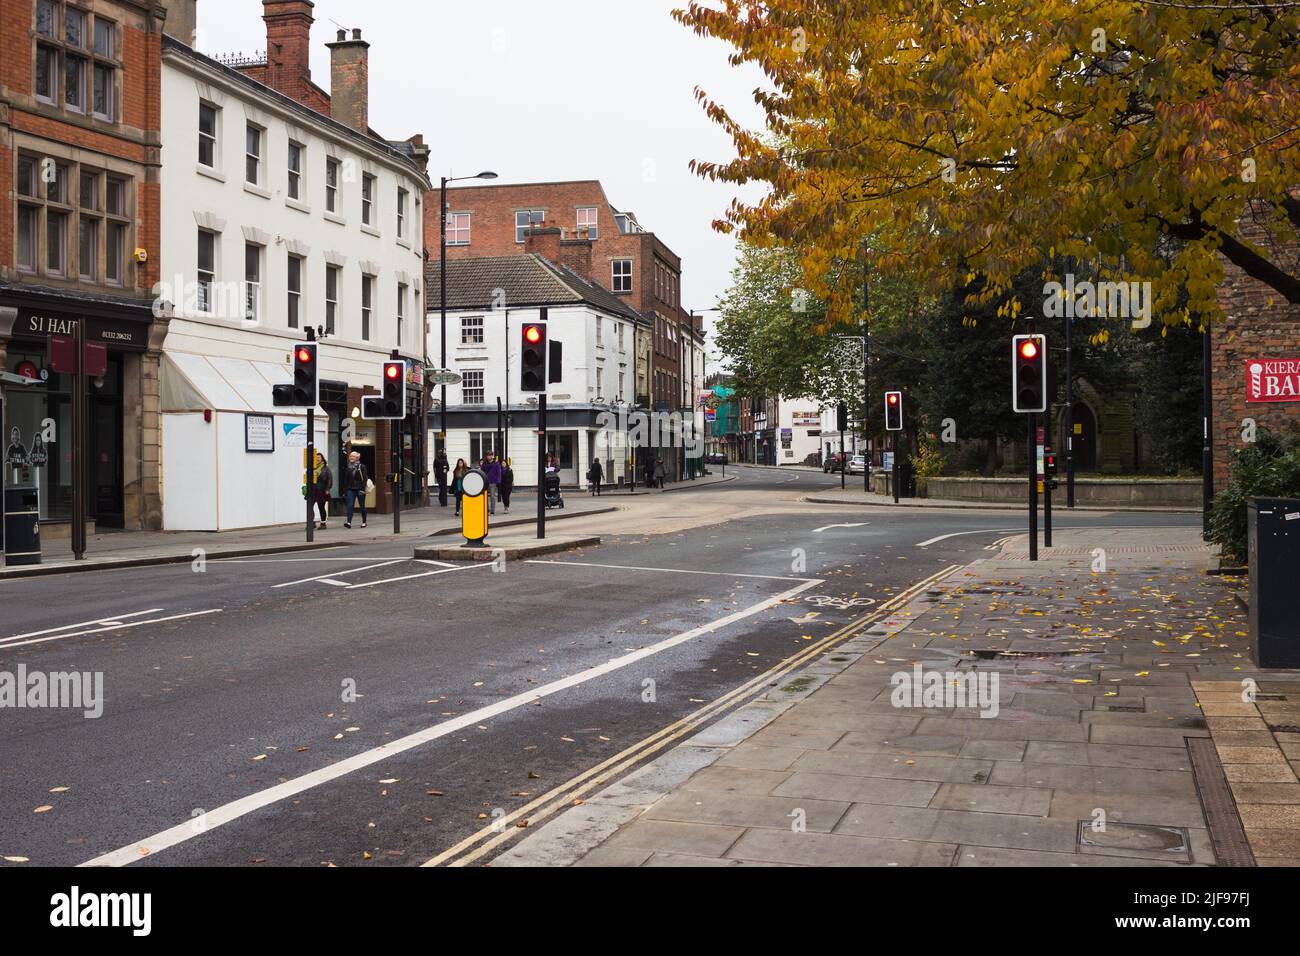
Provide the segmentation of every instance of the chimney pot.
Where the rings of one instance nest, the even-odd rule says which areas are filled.
[[[342,41],[346,40],[346,31],[342,29],[337,30],[337,41]]]
[[[353,40],[362,40],[362,32],[358,27],[353,30]]]

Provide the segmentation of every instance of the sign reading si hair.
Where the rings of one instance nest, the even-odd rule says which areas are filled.
[[[1247,403],[1300,401],[1300,358],[1294,359],[1251,359],[1246,364]]]
[[[99,343],[116,349],[142,351],[147,349],[148,343],[149,323],[86,317],[86,340],[88,344]],[[14,338],[45,338],[51,336],[71,336],[75,334],[77,324],[84,317],[67,314],[37,312],[20,307],[12,332]]]
[[[464,474],[461,480],[462,500],[462,532],[466,540],[464,547],[482,546],[489,529],[488,516],[488,500],[489,488],[485,473],[477,468],[473,468]]]

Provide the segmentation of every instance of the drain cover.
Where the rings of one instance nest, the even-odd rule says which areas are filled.
[[[1095,829],[1092,820],[1079,820],[1078,845],[1086,847],[1098,847],[1112,849],[1140,850],[1187,854],[1189,850],[1188,835],[1185,828],[1177,827],[1109,822],[1104,829]]]

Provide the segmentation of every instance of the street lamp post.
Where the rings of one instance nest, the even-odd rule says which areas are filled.
[[[490,171],[484,171],[473,176],[453,177],[441,177],[440,184],[440,332],[441,341],[440,362],[440,371],[448,371],[447,342],[446,249],[447,197],[447,186],[449,182],[478,179],[496,179],[497,173]],[[447,444],[447,387],[444,383],[441,387],[441,432],[444,452]]]

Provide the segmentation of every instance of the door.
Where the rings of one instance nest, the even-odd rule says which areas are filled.
[[[89,384],[88,432],[87,493],[87,517],[93,517],[98,527],[124,528],[123,475],[123,415],[121,390],[122,374],[122,356],[110,356],[106,376]]]
[[[548,432],[547,439],[547,445],[548,453],[558,458],[560,468],[559,473],[562,484],[568,486],[578,485],[578,478],[576,456],[576,434],[572,432]]]
[[[1088,472],[1095,471],[1097,467],[1097,431],[1096,418],[1090,407],[1081,402],[1075,404],[1072,411],[1073,427],[1073,459],[1076,472]]]

